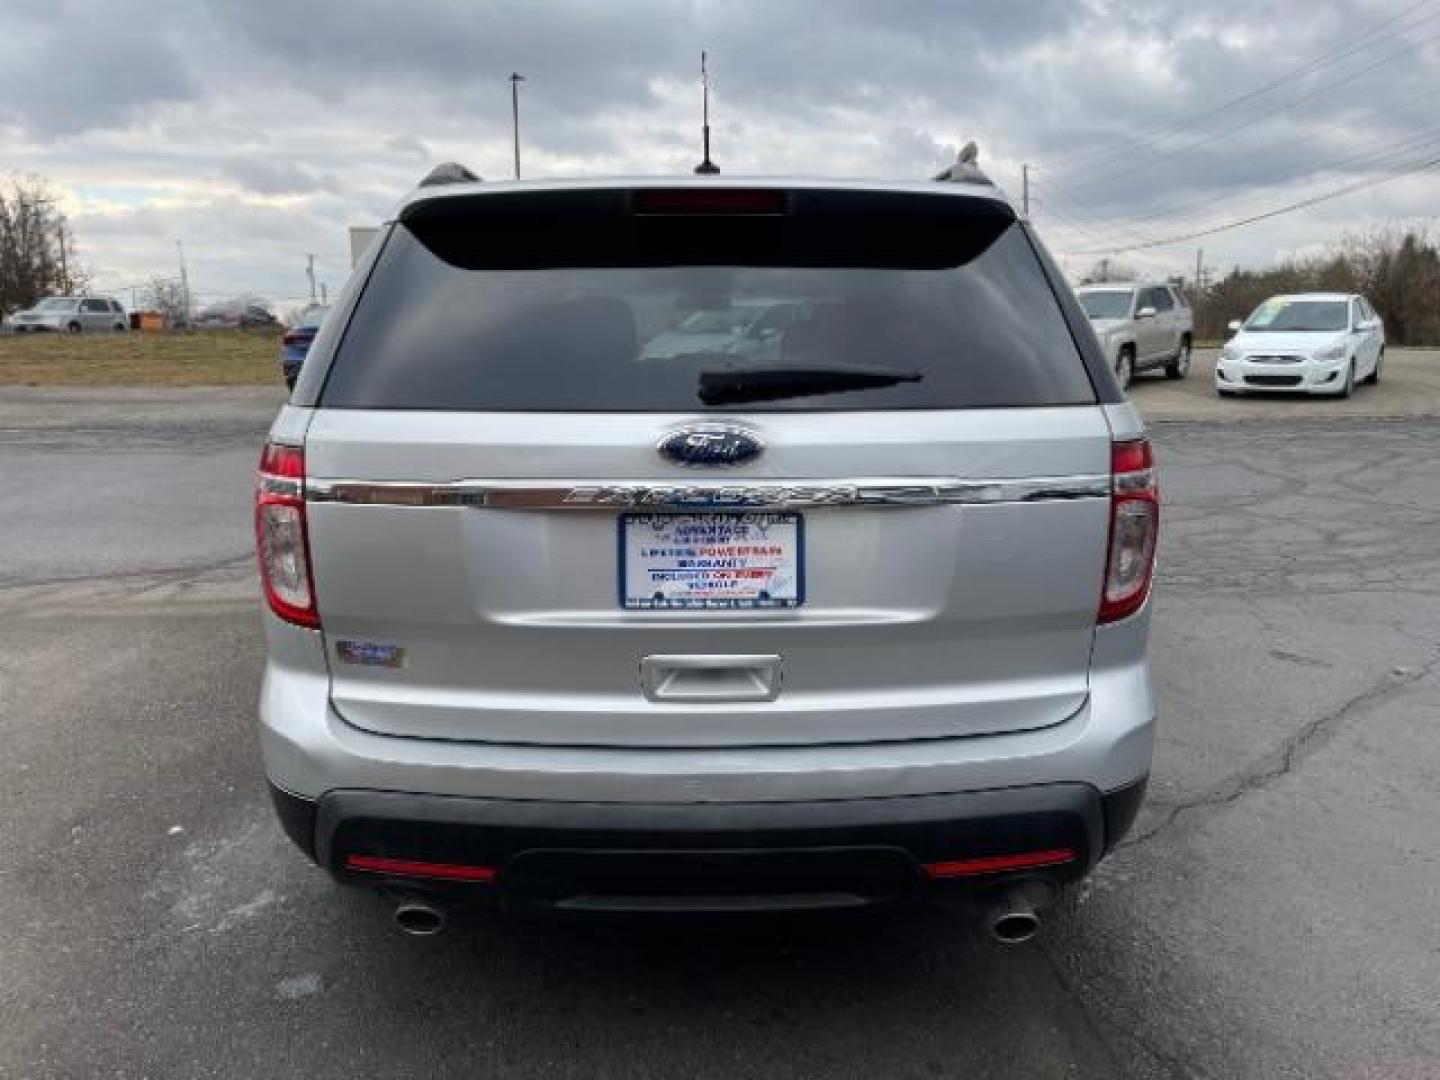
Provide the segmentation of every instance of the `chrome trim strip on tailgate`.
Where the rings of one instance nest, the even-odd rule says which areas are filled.
[[[964,480],[953,478],[884,478],[815,481],[765,480],[668,483],[662,481],[498,480],[465,480],[442,483],[308,478],[304,484],[307,501],[367,505],[535,510],[694,509],[753,508],[784,510],[839,506],[900,507],[1018,503],[1099,498],[1111,494],[1111,476],[1105,474],[1062,477],[986,480]]]

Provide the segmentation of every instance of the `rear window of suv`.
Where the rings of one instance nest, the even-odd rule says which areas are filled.
[[[870,192],[778,192],[774,211],[754,214],[690,213],[668,202],[647,213],[644,193],[594,191],[453,196],[415,205],[393,230],[348,323],[318,403],[330,408],[507,411],[709,411],[985,408],[1092,404],[1097,397],[1034,247],[1008,207],[988,199]]]

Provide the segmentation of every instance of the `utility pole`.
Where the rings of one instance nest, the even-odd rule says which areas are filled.
[[[67,254],[67,244],[64,218],[62,214],[57,220],[57,227],[61,273],[62,290],[68,294],[71,290],[71,283],[68,275]]]
[[[1030,164],[1022,164],[1022,217],[1027,220],[1030,218]]]
[[[1197,248],[1195,281],[1197,293],[1203,291],[1204,285],[1203,248]]]
[[[518,103],[518,87],[520,82],[526,81],[524,76],[513,71],[509,78],[512,91],[512,122],[514,165],[514,179],[519,180],[521,176],[519,122]]]
[[[313,306],[316,302],[316,282],[314,270],[315,254],[307,254],[307,275],[309,282],[310,302]]]
[[[321,304],[328,304],[326,283],[322,281],[320,284],[320,288]]]
[[[188,276],[182,242],[177,239],[176,245],[180,263],[180,275],[183,307],[182,316],[182,321],[185,329],[190,329],[191,300]]]

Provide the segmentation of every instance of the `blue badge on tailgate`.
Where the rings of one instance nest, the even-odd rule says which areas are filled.
[[[731,424],[707,423],[687,426],[666,435],[657,446],[659,453],[670,461],[687,466],[712,466],[739,465],[753,460],[763,452],[763,443],[754,435],[745,429]]]

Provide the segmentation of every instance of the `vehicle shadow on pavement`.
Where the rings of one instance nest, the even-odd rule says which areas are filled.
[[[1061,977],[1044,946],[1003,947],[982,934],[972,918],[930,907],[804,916],[567,919],[521,918],[485,911],[459,912],[445,933],[431,938],[408,938],[391,929],[388,905],[352,894],[335,915],[361,983],[384,977],[387,1004],[346,1002],[366,1017],[359,1037],[385,1045],[421,1029],[442,1040],[487,1048],[568,1065],[578,1075],[673,1076],[1003,1076],[1051,1074],[1125,1076],[1120,1059]]]

